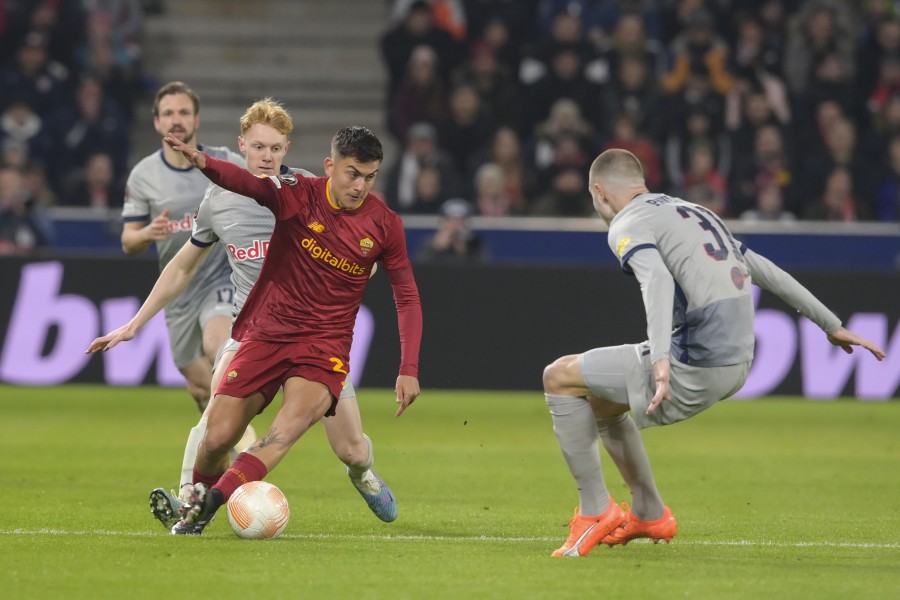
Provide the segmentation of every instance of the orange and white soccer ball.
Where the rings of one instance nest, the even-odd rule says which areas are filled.
[[[286,498],[279,488],[272,484],[264,481],[253,481],[242,485],[232,494],[227,503],[228,520],[233,530],[239,537],[247,539],[265,539],[278,537],[287,526],[290,516],[290,509]]]

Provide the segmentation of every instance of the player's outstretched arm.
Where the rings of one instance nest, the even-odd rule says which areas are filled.
[[[165,267],[147,298],[137,313],[128,323],[105,335],[97,338],[91,343],[85,353],[88,354],[111,349],[120,343],[134,338],[140,329],[184,289],[193,277],[202,261],[212,247],[201,248],[195,245],[189,240]]]
[[[826,334],[837,330],[841,325],[840,319],[835,315],[817,298],[791,275],[763,256],[756,253],[749,249],[745,249],[743,256],[753,283],[768,291],[773,293],[786,303],[818,325]]]
[[[169,134],[162,139],[174,150],[180,152],[198,169],[204,169],[206,166],[206,155],[197,148],[188,144]]]
[[[394,417],[398,417],[413,403],[420,393],[418,378],[406,375],[399,375],[397,379],[395,388],[396,396],[396,401],[399,406]]]
[[[840,320],[819,300],[789,274],[767,259],[747,249],[744,254],[753,282],[772,292],[818,325],[826,334],[831,343],[840,347],[849,354],[853,352],[852,346],[859,346],[868,350],[879,362],[887,356],[884,351],[872,342],[855,334],[841,326]]]
[[[850,331],[843,327],[841,327],[833,333],[828,334],[828,339],[833,345],[841,347],[847,354],[852,354],[853,350],[852,346],[859,346],[864,348],[870,352],[877,360],[881,361],[885,358],[886,354],[882,349],[872,342]]]
[[[136,334],[138,329],[135,328],[132,321],[127,324],[122,326],[103,336],[97,338],[92,341],[85,353],[90,354],[111,349],[121,342],[131,340]]]
[[[279,218],[280,211],[279,196],[279,191],[282,187],[276,178],[254,175],[244,168],[232,162],[208,156],[200,150],[181,141],[168,134],[164,139],[173,149],[180,152],[212,182],[229,191],[253,199],[269,208]]]

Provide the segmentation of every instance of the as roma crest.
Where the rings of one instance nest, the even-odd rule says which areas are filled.
[[[294,186],[299,182],[296,176],[292,174],[283,174],[278,176],[278,179],[285,184],[289,186]]]

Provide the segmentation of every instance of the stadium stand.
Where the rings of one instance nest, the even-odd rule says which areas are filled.
[[[237,116],[249,101],[266,94],[279,98],[294,113],[298,126],[290,162],[317,172],[332,132],[349,122],[370,126],[387,145],[382,191],[402,189],[403,201],[396,204],[413,228],[435,229],[439,203],[460,196],[474,206],[473,226],[491,235],[497,219],[548,218],[539,229],[573,229],[552,219],[557,217],[592,218],[577,202],[585,165],[595,153],[610,146],[628,147],[644,160],[653,187],[703,203],[730,219],[740,219],[755,231],[797,220],[898,223],[900,209],[900,17],[893,3],[850,3],[833,0],[674,0],[662,3],[639,0],[387,0],[380,2],[193,0],[44,0],[32,3],[0,3],[0,147],[5,175],[7,204],[0,230],[8,252],[27,252],[40,244],[58,248],[118,245],[114,225],[123,176],[135,159],[153,151],[159,142],[148,121],[153,89],[174,78],[188,82],[203,98],[201,140],[208,144],[236,146]],[[415,152],[427,124],[436,137],[436,151]],[[893,229],[886,225],[874,233],[891,238]]]

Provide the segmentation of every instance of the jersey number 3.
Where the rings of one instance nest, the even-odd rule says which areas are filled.
[[[715,244],[711,243],[704,244],[704,248],[707,254],[716,261],[725,261],[729,255],[729,250],[725,244],[725,239],[729,243],[737,260],[743,263],[743,258],[732,235],[724,225],[713,213],[702,207],[678,207],[677,211],[685,220],[693,217],[697,219],[701,228],[711,233],[715,240]]]

